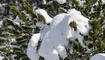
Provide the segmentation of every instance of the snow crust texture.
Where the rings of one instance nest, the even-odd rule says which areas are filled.
[[[39,55],[40,56],[44,57],[45,60],[59,60],[59,57],[62,57],[64,59],[66,56],[67,58],[66,47],[70,48],[69,45],[68,41],[69,42],[71,40],[75,42],[75,39],[79,39],[78,40],[82,47],[83,46],[85,49],[86,47],[83,43],[84,37],[81,35],[88,35],[88,30],[89,32],[90,27],[88,23],[89,19],[85,17],[81,14],[82,13],[74,9],[69,9],[67,13],[63,13],[59,14],[53,18],[53,20],[49,22],[50,24],[49,28],[46,29],[45,27],[44,31],[42,30],[43,31],[37,34],[34,34],[30,40],[27,51],[27,54],[31,60],[36,60],[34,59],[38,60],[39,59]],[[42,32],[47,32],[42,35],[44,35],[42,39],[41,45],[38,51],[36,50],[38,43],[38,42],[41,37]],[[74,28],[73,28],[69,25],[72,21],[76,22],[77,26],[76,25],[77,29],[75,32]],[[46,20],[47,22],[47,19]],[[47,30],[48,29],[50,30]]]

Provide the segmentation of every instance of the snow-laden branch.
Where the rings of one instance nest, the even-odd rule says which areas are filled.
[[[52,20],[52,19],[44,9],[39,9],[35,10],[35,13],[38,15],[39,14],[43,16],[46,22],[46,23],[50,23]]]

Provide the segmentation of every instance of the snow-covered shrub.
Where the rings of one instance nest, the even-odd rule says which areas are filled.
[[[0,51],[5,52],[5,56],[6,56],[11,60],[28,60],[33,59],[35,60],[35,58],[38,60],[43,59],[45,58],[46,60],[50,58],[51,58],[53,59],[52,55],[56,57],[57,59],[61,59],[78,60],[85,60],[83,59],[89,60],[91,56],[92,56],[98,53],[104,53],[105,51],[105,12],[105,7],[104,0],[26,0],[29,2],[27,2],[24,0],[11,0],[5,1],[7,0],[1,0],[0,3],[1,4],[5,3],[3,2],[8,2],[5,10],[8,11],[8,15],[0,15],[0,23],[1,21],[0,28]],[[49,49],[47,50],[45,48],[44,46],[49,47],[51,47],[51,51],[52,49],[54,53],[54,55],[52,54]],[[42,48],[43,49],[49,52],[52,56],[48,56],[46,54],[47,52],[43,52]],[[51,37],[51,39],[46,39],[49,37]],[[52,41],[52,43],[48,41],[48,40]],[[52,39],[56,36],[53,41]],[[37,55],[32,55],[35,53]],[[55,40],[57,40],[56,44],[55,41]],[[80,18],[85,17],[82,19]],[[56,33],[53,32],[57,31],[56,32]],[[49,44],[48,45],[48,46],[45,45]],[[59,38],[61,39],[56,39]],[[49,43],[44,43],[47,42]],[[47,15],[47,19],[46,17]],[[89,21],[89,25],[88,23]],[[90,28],[89,26],[90,24]],[[63,28],[64,26],[64,30]],[[32,40],[32,44],[31,42]],[[31,49],[30,47],[31,45]]]
[[[34,60],[36,58],[36,60],[38,60],[37,58],[39,58],[39,56],[45,57],[43,58],[46,60],[59,60],[59,56],[60,57],[63,59],[67,57],[67,54],[66,49],[70,49],[71,47],[68,46],[72,44],[69,43],[69,40],[75,42],[75,39],[77,39],[81,45],[82,46],[85,48],[87,48],[83,43],[84,37],[81,35],[79,34],[88,35],[88,32],[90,28],[88,23],[89,19],[88,19],[83,16],[82,16],[80,12],[74,9],[70,9],[68,13],[63,13],[58,15],[54,17],[51,23],[49,31],[46,32],[44,37],[43,38],[41,44],[40,42],[40,46],[37,52],[36,49],[37,51],[36,47],[37,48],[39,38],[42,38],[38,36],[38,38],[36,34],[36,37],[35,35],[33,39],[33,36],[31,41],[30,39],[30,43],[33,45],[29,46],[31,45],[29,44],[27,52],[27,55],[32,59],[30,60]],[[77,28],[77,30],[73,30],[75,29],[70,26],[72,25],[68,25],[74,21],[75,22],[77,26],[74,28]],[[33,46],[34,43],[34,48],[30,46]],[[33,53],[33,58],[31,55]],[[35,50],[36,52],[34,53]],[[34,41],[36,42],[33,42]]]

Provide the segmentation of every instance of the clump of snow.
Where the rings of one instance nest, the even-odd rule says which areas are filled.
[[[17,18],[13,20],[13,23],[19,26],[21,25],[19,24],[26,24],[21,20],[20,19],[17,15],[16,17]]]
[[[90,13],[94,13],[95,12],[93,7],[92,6]]]
[[[27,17],[28,20],[31,20],[31,16],[29,14],[28,15],[26,11],[22,11]]]
[[[2,27],[3,23],[2,19],[0,22],[0,29]]]
[[[19,26],[20,26],[20,20],[18,16],[16,16],[16,20],[15,18],[13,22]]]
[[[46,33],[44,38],[43,38],[42,44],[41,44],[41,47],[40,46],[39,53],[41,56],[43,56],[46,60],[59,60],[58,52],[62,54],[66,54],[66,52],[65,52],[65,47],[64,47],[64,44],[67,44],[67,41],[66,41],[66,35],[67,35],[66,29],[69,30],[67,29],[68,26],[65,26],[66,24],[64,25],[63,22],[59,24],[57,26],[55,26],[55,28],[53,28],[51,30]],[[62,51],[59,51],[59,45],[63,47],[63,49],[61,48]],[[56,54],[55,53],[53,53],[53,51],[56,51]],[[67,19],[67,20],[64,21],[67,21],[68,20],[68,18],[64,18]],[[62,27],[66,27],[63,29]],[[60,27],[59,25],[61,25]],[[66,55],[63,55],[66,56]],[[64,29],[65,29],[65,30]],[[64,32],[64,33],[63,32]],[[63,51],[63,52],[62,51]]]
[[[47,3],[46,0],[43,0],[43,4],[46,4]]]
[[[35,59],[38,60],[39,56],[43,56],[45,60],[59,60],[59,56],[63,58],[63,60],[66,56],[67,57],[66,47],[71,48],[73,48],[68,46],[70,45],[69,42],[70,40],[75,41],[75,39],[79,39],[78,40],[83,47],[86,48],[86,47],[83,42],[84,38],[82,35],[88,35],[88,30],[89,32],[90,27],[88,23],[89,19],[88,19],[81,14],[82,13],[74,9],[71,9],[67,12],[69,13],[65,13],[59,14],[53,18],[53,21],[52,19],[50,27],[46,26],[42,27],[44,28],[40,30],[42,30],[39,34],[41,35],[35,34],[35,36],[33,35],[29,43],[27,51],[27,56],[28,54],[29,58],[35,60]],[[77,26],[76,25],[77,29],[76,32],[69,24],[73,21],[76,22]],[[36,47],[38,44],[39,38],[42,39],[42,42],[40,47],[38,51],[36,51]],[[72,49],[70,50],[71,54],[73,52]],[[41,26],[37,24],[35,24],[38,26]]]
[[[87,33],[89,29],[88,20],[90,19],[88,19],[83,16],[82,16],[80,12],[74,9],[71,9],[67,14],[65,13],[60,14],[54,17],[54,18],[51,24],[51,29],[46,33],[44,38],[43,39],[42,44],[41,42],[41,46],[39,50],[39,55],[43,56],[45,59],[46,60],[59,60],[59,56],[57,55],[59,55],[63,58],[67,57],[66,56],[66,51],[65,46],[69,45],[68,44],[67,36],[70,35],[72,35],[68,38],[75,40],[77,38],[83,47],[85,47],[83,43],[83,36],[82,36],[78,33],[84,34],[82,35],[86,35],[89,33]],[[77,29],[78,29],[77,31],[73,31],[71,27],[69,25],[70,21],[71,22],[74,21],[77,23]],[[56,54],[52,52],[55,51],[56,51]],[[70,34],[67,33],[70,32]]]
[[[71,40],[71,41],[75,41],[75,39],[78,39],[79,42],[79,41],[82,47],[87,48],[83,43],[84,37],[82,35],[85,35],[85,36],[88,35],[88,32],[90,28],[89,24],[88,24],[89,19],[83,16],[81,13],[82,13],[74,9],[72,9],[68,11],[68,14],[69,14],[70,18],[69,22],[75,21],[77,25],[77,31],[75,31],[72,29],[69,30],[69,33],[68,35],[67,38],[69,38],[69,40]],[[82,35],[81,34],[82,34]]]
[[[0,60],[3,60],[4,57],[2,56],[0,56]]]
[[[42,15],[45,19],[46,21],[46,23],[50,23],[52,20],[52,19],[44,9],[38,9],[34,11],[36,12],[34,13]]]
[[[68,11],[68,15],[69,14],[71,18],[70,21],[75,21],[77,24],[77,28],[80,33],[86,35],[88,35],[88,30],[89,32],[90,27],[88,23],[89,19],[83,16],[80,11],[74,10],[76,9],[72,9]]]
[[[86,1],[84,0],[76,0],[79,2],[79,6],[83,7],[83,6]]]
[[[13,60],[15,60],[16,55],[11,55]]]
[[[12,37],[11,40],[11,42],[16,42],[16,37]]]
[[[91,57],[90,60],[105,60],[105,53],[101,53],[97,54]]]
[[[57,25],[64,19],[67,14],[66,13],[62,13],[54,17],[52,22],[51,23],[51,28],[55,27]],[[59,18],[58,19],[58,17],[59,17]]]
[[[102,3],[105,4],[105,0],[102,0]]]
[[[39,58],[38,52],[37,49],[38,42],[40,38],[40,33],[36,33],[38,34],[33,34],[29,42],[27,50],[27,56],[32,60],[38,60]]]
[[[57,1],[59,4],[63,4],[67,2],[66,0],[54,0]]]
[[[4,4],[0,4],[0,8],[2,6],[6,6],[8,4],[2,3]]]
[[[43,38],[45,35],[48,30],[49,32],[50,27],[46,24],[41,23],[43,22],[38,22],[35,24],[37,25],[35,26],[40,28],[40,32],[41,36],[40,34],[40,39],[43,40]]]
[[[5,11],[5,7],[3,7],[7,4],[1,4],[0,2],[0,13],[4,13]]]

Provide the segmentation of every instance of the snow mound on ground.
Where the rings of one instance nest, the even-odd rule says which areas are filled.
[[[27,50],[27,56],[32,60],[39,60],[39,56],[37,50],[38,40],[39,42],[40,37],[40,33],[36,33],[38,34],[33,34],[29,42]]]
[[[101,53],[97,54],[91,57],[90,60],[105,60],[105,53]]]

